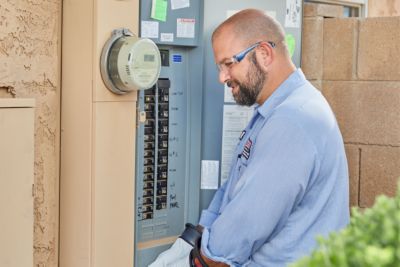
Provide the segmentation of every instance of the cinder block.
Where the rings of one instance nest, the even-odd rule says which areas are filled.
[[[323,55],[323,17],[314,17],[312,18],[304,18],[303,22],[303,26],[302,47],[301,67],[307,79],[311,80],[315,80],[322,79]]]
[[[358,58],[357,71],[359,79],[364,80],[369,80],[400,81],[400,55],[399,51],[400,35],[400,17],[386,17],[384,18],[370,18],[360,21]]]
[[[400,16],[400,1],[396,0],[369,0],[368,3],[368,17],[381,17],[396,16]]]
[[[361,168],[360,191],[360,207],[370,207],[374,202],[377,195],[384,194],[390,196],[395,196],[397,186],[400,176],[400,147],[364,146],[361,149]]]
[[[303,16],[306,17],[313,17],[318,16],[334,18],[338,18],[343,16],[343,6],[336,5],[322,4],[308,3],[304,3],[303,10]]]
[[[350,202],[350,207],[357,206],[359,206],[359,179],[360,157],[360,150],[358,146],[354,145],[345,145],[347,161],[348,161],[349,174]]]
[[[356,65],[358,29],[359,21],[355,18],[345,18],[341,19],[324,19],[324,36],[323,40],[324,44],[323,65],[323,76],[324,80],[356,80]]]
[[[355,143],[385,145],[400,146],[400,82],[353,82],[331,81],[324,81],[322,91],[330,104],[335,114],[345,141],[347,143]]]

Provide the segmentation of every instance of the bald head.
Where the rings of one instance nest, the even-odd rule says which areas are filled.
[[[254,9],[247,9],[239,12],[230,17],[217,27],[212,36],[212,43],[214,55],[214,59],[220,69],[219,74],[219,79],[221,83],[227,83],[232,88],[232,92],[237,103],[247,105],[256,102],[261,105],[295,70],[296,68],[292,61],[285,43],[285,34],[281,25],[273,18],[267,15],[262,11]],[[272,41],[276,46],[270,45]]]
[[[262,11],[254,9],[246,9],[237,13],[230,17],[217,27],[212,36],[212,41],[219,37],[224,33],[234,34],[236,40],[243,43],[244,47],[255,43],[259,41],[272,41],[277,45],[276,50],[287,55],[288,53],[285,42],[284,43],[285,34],[281,25],[273,18],[267,15]]]

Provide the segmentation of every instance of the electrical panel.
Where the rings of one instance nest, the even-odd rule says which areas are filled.
[[[135,266],[147,266],[157,254],[166,249],[176,238],[183,231],[185,223],[190,221],[194,223],[198,220],[199,211],[200,159],[200,136],[201,102],[193,105],[199,97],[201,83],[191,84],[190,64],[192,49],[166,46],[159,46],[162,64],[160,77],[153,87],[139,93],[138,104],[139,123],[137,130],[136,163],[136,238]]]

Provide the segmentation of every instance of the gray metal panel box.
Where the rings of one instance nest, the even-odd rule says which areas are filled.
[[[193,0],[189,1],[190,5],[189,7],[182,8],[176,9],[172,9],[171,1],[163,0],[160,1],[167,1],[167,11],[166,22],[162,21],[151,18],[152,0],[141,0],[140,3],[140,13],[141,21],[149,21],[158,22],[159,26],[159,31],[158,38],[150,38],[157,44],[172,45],[193,46],[197,46],[201,40],[200,36],[201,30],[202,21],[203,1],[201,0]],[[193,20],[194,26],[194,38],[180,37],[177,36],[177,19],[182,19]],[[173,42],[167,42],[161,40],[161,33],[173,34]]]
[[[172,10],[168,0],[167,22],[158,21],[150,18],[152,1],[141,0],[141,21],[148,21],[157,22],[159,26],[158,38],[151,38],[159,47],[161,52],[162,66],[159,83],[154,87],[154,92],[146,91],[140,93],[138,101],[140,111],[148,113],[150,120],[146,119],[146,123],[139,125],[137,141],[136,182],[136,197],[135,266],[147,266],[162,251],[166,249],[183,230],[186,222],[197,223],[199,218],[201,131],[202,75],[203,49],[201,45],[202,35],[202,19],[203,1],[190,1],[190,6],[185,8]],[[177,19],[187,19],[193,22],[190,26],[194,26],[194,38],[177,38]],[[161,42],[161,33],[173,33],[173,42]],[[168,119],[161,114],[166,110]],[[147,141],[150,134],[152,141]]]

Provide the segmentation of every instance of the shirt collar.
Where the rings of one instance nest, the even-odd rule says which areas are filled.
[[[297,69],[292,73],[289,76],[271,95],[262,105],[255,105],[255,113],[258,113],[265,118],[294,91],[298,88],[305,83],[306,79],[301,69]]]

